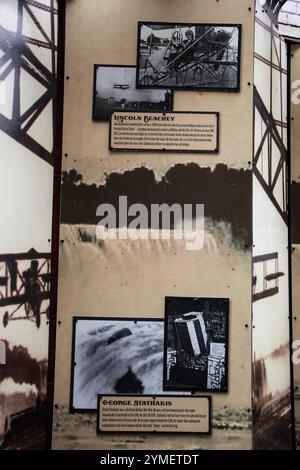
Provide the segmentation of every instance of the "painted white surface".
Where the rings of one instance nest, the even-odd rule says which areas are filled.
[[[280,368],[278,360],[271,354],[279,348],[288,344],[289,340],[289,295],[288,282],[289,278],[288,267],[288,228],[280,214],[263,188],[256,176],[254,174],[253,179],[253,257],[270,253],[278,253],[278,270],[285,274],[279,278],[279,293],[271,297],[264,298],[253,303],[253,360],[264,358],[268,374],[267,384],[269,393],[277,393],[285,391],[290,385],[290,366],[289,355],[285,354],[280,357]],[[278,121],[287,122],[287,75],[276,69],[280,66],[280,55],[282,69],[286,71],[286,43],[275,34],[271,43],[271,34],[259,22],[263,22],[267,28],[271,28],[271,22],[267,14],[257,7],[257,20],[255,26],[255,51],[267,61],[272,62],[275,66],[271,67],[255,55],[254,74],[254,83],[268,111]],[[255,115],[254,144],[254,152],[258,149],[266,128],[265,124],[256,109]],[[257,168],[267,183],[268,181],[268,140],[266,139]],[[280,176],[274,188],[274,195],[280,207],[284,209],[282,180]],[[280,153],[275,141],[272,141],[272,164],[271,175],[274,176],[279,161]],[[256,264],[255,269],[258,281],[256,288],[259,292],[262,287],[262,281],[265,274],[262,270],[262,266]],[[286,142],[286,130],[280,126],[276,127],[284,143]],[[268,287],[275,287],[269,282]],[[261,41],[265,42],[263,47]]]

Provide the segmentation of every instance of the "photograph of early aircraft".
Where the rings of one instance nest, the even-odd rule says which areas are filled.
[[[50,267],[51,255],[48,253],[39,253],[32,249],[26,253],[0,255],[0,311],[3,312],[3,326],[6,328],[9,322],[17,320],[29,320],[35,322],[37,328],[40,327],[42,314],[49,316],[50,282],[51,278]],[[43,309],[44,303],[48,299],[47,305]]]
[[[155,23],[139,22],[138,27],[138,55],[137,78],[137,88],[157,88],[166,87],[174,89],[182,89],[238,91],[240,83],[240,60],[241,26],[239,25]]]
[[[124,65],[110,65],[100,64],[95,66],[94,79],[93,119],[97,121],[109,121],[111,112],[120,111],[172,111],[172,95],[171,91],[166,89],[156,90],[142,90],[136,88],[136,67]]]

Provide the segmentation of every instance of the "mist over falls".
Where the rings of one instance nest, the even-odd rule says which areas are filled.
[[[74,408],[81,408],[83,404],[85,408],[96,408],[96,400],[97,394],[132,393],[157,394],[163,393],[162,389],[163,371],[163,322],[155,321],[140,321],[136,323],[132,321],[108,321],[103,320],[99,327],[78,334],[76,344],[76,363],[74,375]]]

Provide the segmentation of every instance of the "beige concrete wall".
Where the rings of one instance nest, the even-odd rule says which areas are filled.
[[[131,169],[144,163],[154,169],[158,177],[164,174],[166,169],[179,162],[197,161],[203,166],[213,167],[220,162],[239,168],[248,168],[252,146],[252,116],[249,111],[252,101],[252,87],[247,84],[252,83],[253,21],[253,11],[247,10],[254,2],[241,0],[227,0],[220,2],[211,2],[211,0],[132,0],[70,0],[67,4],[66,59],[66,75],[71,78],[65,82],[65,105],[64,150],[68,154],[63,163],[64,170],[76,167],[86,180],[99,183],[106,173]],[[108,128],[106,124],[92,122],[91,117],[92,108],[93,68],[95,63],[136,65],[137,21],[154,21],[236,23],[242,24],[241,93],[235,93],[179,91],[175,93],[174,110],[193,111],[204,110],[221,112],[220,144],[220,153],[216,156],[204,155],[200,156],[163,154],[112,154],[108,152]]]

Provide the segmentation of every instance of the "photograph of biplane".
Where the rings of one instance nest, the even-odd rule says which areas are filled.
[[[0,311],[3,312],[2,322],[5,329],[9,322],[23,319],[35,322],[37,329],[41,324],[41,315],[45,314],[48,318],[49,312],[50,286],[51,275],[50,270],[50,253],[38,253],[36,250],[32,249],[25,253],[0,255]],[[45,306],[44,301],[48,301]]]
[[[137,88],[155,88],[168,87],[174,89],[214,90],[229,91],[239,91],[240,81],[240,59],[241,37],[241,25],[219,24],[154,23],[144,22],[138,22],[138,31],[137,74],[136,80]]]
[[[111,112],[116,111],[172,111],[172,94],[171,90],[136,90],[136,67],[124,65],[111,65],[99,64],[94,66],[94,82],[93,105],[93,120],[100,121],[109,121]]]

